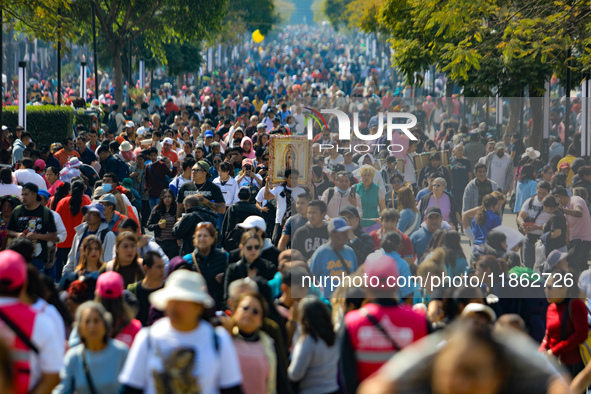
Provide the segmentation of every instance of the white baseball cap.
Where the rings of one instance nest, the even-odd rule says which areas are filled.
[[[163,144],[168,144],[173,145],[173,140],[169,137],[168,137],[163,140]]]
[[[262,230],[264,233],[267,229],[266,223],[265,221],[262,217],[253,215],[244,220],[244,222],[240,224],[238,224],[238,226],[245,229],[249,229],[256,228]]]

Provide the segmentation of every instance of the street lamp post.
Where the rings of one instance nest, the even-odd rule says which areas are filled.
[[[95,87],[95,97],[97,98],[100,96],[98,91],[99,87],[98,64],[97,54],[96,31],[96,27],[95,18],[96,20],[95,12],[96,2],[92,1],[91,5],[92,13],[92,18],[93,40],[93,59],[94,65]]]

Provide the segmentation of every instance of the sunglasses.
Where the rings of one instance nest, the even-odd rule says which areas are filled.
[[[395,180],[391,183],[396,184],[400,184],[403,182],[400,180]]]
[[[192,169],[191,171],[192,173],[196,173],[201,171],[205,172],[205,170],[200,168],[198,169]]]
[[[254,315],[258,315],[260,312],[261,311],[257,308],[252,308],[248,306],[245,306],[240,308],[244,311],[249,311]]]
[[[197,229],[199,229],[205,227],[212,226],[213,228],[213,224],[210,222],[202,222],[197,225]]]
[[[261,249],[261,246],[259,245],[249,245],[245,247],[247,251],[257,250],[257,251]]]
[[[213,163],[216,164],[220,164],[223,162],[218,160],[216,160],[218,161],[214,160]]]

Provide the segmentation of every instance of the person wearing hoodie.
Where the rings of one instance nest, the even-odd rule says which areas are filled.
[[[248,136],[244,136],[241,141],[240,145],[243,150],[243,158],[246,159],[251,159],[251,160],[255,159],[255,150],[254,150],[252,141]]]
[[[16,163],[21,161],[23,157],[24,151],[29,143],[31,142],[31,134],[27,132],[23,132],[20,139],[15,137],[16,138],[13,143],[12,148],[12,165],[14,166]]]
[[[115,241],[116,237],[114,233],[110,231],[104,215],[105,207],[98,202],[94,202],[89,205],[83,206],[81,210],[85,220],[79,225],[74,228],[75,232],[68,258],[62,272],[63,275],[74,271],[78,263],[82,241],[89,235],[97,235],[102,242],[103,246],[102,257],[102,261],[110,261],[115,257],[113,252],[115,245]]]

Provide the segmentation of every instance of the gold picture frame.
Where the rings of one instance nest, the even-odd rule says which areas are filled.
[[[269,156],[270,160],[269,177],[270,184],[279,184],[286,181],[285,175],[285,171],[290,168],[296,168],[299,172],[298,181],[298,185],[307,185],[311,178],[312,157],[311,152],[311,142],[306,137],[300,136],[279,136],[271,135],[269,143]]]

